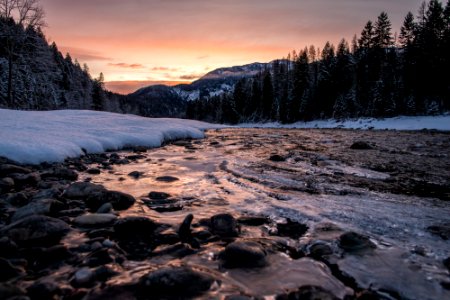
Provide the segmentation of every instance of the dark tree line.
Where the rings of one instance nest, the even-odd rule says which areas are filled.
[[[122,97],[106,91],[104,87],[102,74],[97,78],[92,78],[86,65],[82,66],[68,54],[63,56],[54,43],[49,45],[41,29],[45,25],[43,8],[39,4],[39,0],[0,0],[0,107],[8,108],[42,110],[71,108],[72,109],[89,109],[126,112],[127,108]]]
[[[350,44],[343,38],[337,47],[327,42],[321,51],[313,46],[307,47],[298,53],[294,52],[284,59],[275,61],[253,78],[244,78],[235,85],[234,92],[190,102],[187,109],[187,117],[203,120],[228,123],[266,121],[279,121],[284,123],[323,118],[376,117],[384,117],[402,115],[434,114],[450,110],[450,77],[447,72],[450,68],[450,0],[445,6],[436,0],[423,3],[416,18],[411,12],[406,15],[398,37],[393,35],[391,23],[386,12],[382,12],[375,22],[368,21],[359,37],[355,36]]]

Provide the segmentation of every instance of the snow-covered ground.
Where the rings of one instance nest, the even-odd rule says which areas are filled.
[[[41,112],[31,111],[21,111],[0,109],[0,155],[21,163],[28,163],[37,164],[45,161],[50,162],[62,161],[66,158],[83,155],[83,149],[89,153],[96,153],[123,148],[127,146],[159,147],[164,141],[187,138],[202,138],[206,129],[220,128],[224,126],[190,120],[158,118],[157,119],[103,112],[72,110],[50,111]],[[330,120],[323,120],[282,125],[278,123],[252,124],[241,124],[235,127],[250,128],[334,128],[420,130],[425,128],[450,131],[450,115],[442,116],[408,117],[400,117],[385,119],[363,119],[342,121]]]
[[[0,155],[21,163],[37,164],[46,161],[51,162],[62,161],[68,157],[82,156],[84,148],[88,153],[96,153],[118,149],[129,146],[159,147],[164,141],[187,138],[203,138],[205,129],[218,128],[219,126],[197,121],[176,119],[156,119],[102,112],[71,110],[37,112],[33,111],[21,111],[0,109]]]
[[[391,118],[379,119],[368,118],[364,119],[355,119],[339,121],[334,119],[326,120],[319,120],[307,122],[299,122],[291,124],[270,123],[254,124],[256,123],[241,124],[237,127],[250,128],[336,128],[359,129],[375,129],[382,130],[386,129],[395,130],[411,130],[434,129],[444,131],[450,131],[450,115],[442,115],[440,116],[425,116],[411,117],[403,116]]]

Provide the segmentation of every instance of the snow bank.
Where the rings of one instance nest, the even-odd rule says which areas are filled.
[[[159,147],[164,141],[187,138],[204,138],[203,130],[220,127],[219,126],[197,121],[177,119],[161,119],[145,118],[132,115],[126,115],[102,112],[75,110],[47,111],[43,112],[29,111],[20,111],[0,109],[0,155],[21,163],[37,164],[45,161],[50,162],[59,162],[68,157],[76,157],[82,155],[84,149],[89,153],[98,153],[107,150],[116,150],[128,146]]]
[[[432,116],[410,117],[403,116],[391,118],[379,119],[367,118],[369,119],[359,119],[339,121],[334,119],[326,120],[319,120],[307,122],[299,122],[291,124],[270,123],[258,124],[241,124],[237,127],[248,128],[336,128],[359,129],[373,129],[382,130],[386,129],[393,130],[411,130],[434,129],[444,131],[450,131],[450,115],[444,115],[440,116]]]

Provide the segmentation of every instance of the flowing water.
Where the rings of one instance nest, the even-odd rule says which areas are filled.
[[[446,134],[325,130],[226,129],[218,131],[208,131],[206,139],[168,144],[161,148],[149,150],[130,164],[114,165],[110,171],[104,171],[99,175],[83,175],[82,181],[87,179],[113,190],[129,193],[138,199],[137,204],[121,215],[144,215],[163,223],[178,225],[187,214],[194,214],[194,222],[221,213],[230,213],[237,217],[244,215],[269,217],[272,223],[257,227],[242,227],[241,237],[269,242],[278,241],[296,249],[308,249],[308,245],[319,242],[329,245],[336,252],[328,258],[328,263],[337,266],[342,277],[351,278],[357,288],[377,290],[388,299],[450,299],[449,274],[441,262],[450,255],[450,242],[426,230],[430,226],[450,223],[449,180],[450,136]],[[279,253],[270,256],[270,266],[262,270],[254,271],[236,269],[218,273],[229,285],[224,284],[216,293],[237,289],[253,295],[271,295],[297,287],[299,283],[313,285],[318,282],[341,298],[351,293],[347,287],[316,261],[305,258],[298,260]],[[368,236],[377,248],[367,253],[346,254],[339,249],[337,241],[339,236],[349,230]],[[217,264],[213,258],[221,248],[217,245],[212,245],[199,253],[181,258],[183,262],[217,271]],[[275,225],[288,219],[307,225],[309,229],[301,238],[282,238],[273,235]],[[175,201],[173,208],[158,212],[149,202],[148,195],[150,191],[169,193]],[[150,268],[148,262],[130,262],[127,271],[110,283],[124,281]],[[362,139],[372,144],[374,149],[364,150],[349,149],[353,141]],[[156,265],[168,263],[170,259],[156,256],[151,262]],[[156,180],[161,176],[172,176],[179,179],[171,182]],[[139,179],[127,175],[133,171],[141,172]],[[120,152],[121,157],[131,153]]]

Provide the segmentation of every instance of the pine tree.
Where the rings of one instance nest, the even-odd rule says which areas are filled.
[[[262,116],[263,120],[270,120],[273,115],[273,111],[274,109],[273,104],[274,102],[272,77],[270,71],[267,70],[264,74],[263,80],[262,93]]]
[[[407,48],[411,47],[415,39],[416,25],[414,21],[414,17],[412,13],[410,12],[409,11],[404,20],[404,22],[401,28],[400,32],[399,41],[401,46],[405,48]]]
[[[359,47],[365,49],[369,49],[373,47],[374,46],[375,38],[375,34],[373,25],[372,21],[369,20],[366,24],[364,28],[361,33],[361,36],[359,40]]]
[[[374,35],[374,39],[375,47],[382,48],[387,48],[393,46],[393,40],[391,31],[392,27],[387,12],[383,12],[378,16],[378,20],[375,24]]]

